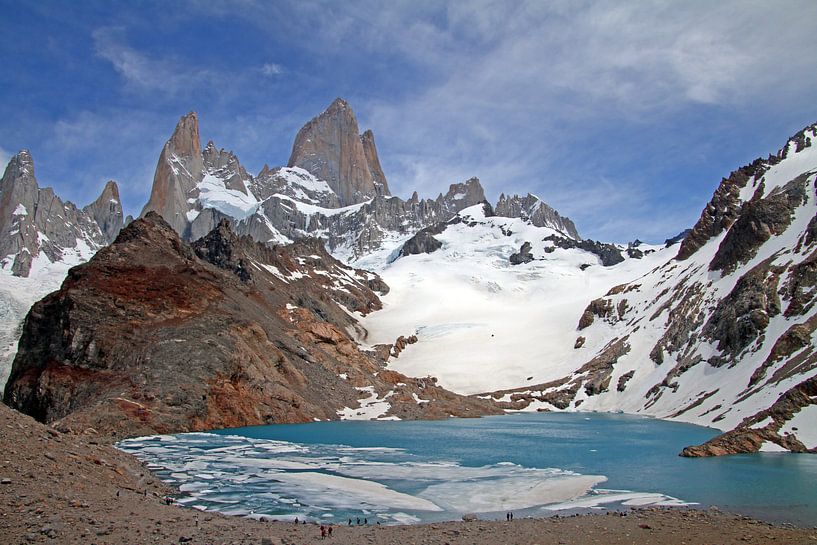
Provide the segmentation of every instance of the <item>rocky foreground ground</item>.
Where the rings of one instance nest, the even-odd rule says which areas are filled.
[[[103,437],[62,434],[0,404],[0,544],[36,543],[129,544],[157,543],[295,545],[321,542],[319,528],[314,524],[300,525],[222,516],[164,504],[163,497],[171,491],[133,458],[115,449]],[[817,545],[817,529],[779,527],[714,511],[674,509],[635,510],[624,516],[617,514],[594,515],[541,519],[518,519],[510,523],[478,521],[405,526],[338,526],[326,543],[387,545],[432,544],[607,544],[804,544]]]

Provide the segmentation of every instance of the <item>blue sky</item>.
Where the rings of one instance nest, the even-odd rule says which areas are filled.
[[[147,199],[158,154],[182,113],[198,111],[203,139],[234,151],[249,172],[286,163],[297,130],[339,95],[351,102],[362,128],[374,130],[383,167],[395,195],[435,196],[455,182],[478,175],[492,201],[504,193],[534,193],[575,221],[582,236],[605,240],[662,240],[693,224],[721,178],[740,165],[777,150],[792,133],[817,120],[817,1],[754,2],[749,0],[709,2],[507,1],[272,2],[210,0],[165,2],[0,2],[0,161],[25,148],[32,150],[39,182],[81,206],[93,200],[111,177],[119,182],[126,213],[138,214]]]

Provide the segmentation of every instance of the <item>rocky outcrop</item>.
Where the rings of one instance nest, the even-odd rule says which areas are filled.
[[[526,241],[522,245],[519,251],[510,255],[509,260],[512,265],[518,265],[531,262],[535,258],[531,252],[531,244]]]
[[[740,278],[731,292],[719,302],[703,329],[703,335],[709,340],[717,342],[717,346],[723,355],[710,358],[710,364],[716,365],[720,362],[732,359],[763,334],[771,318],[781,313],[781,303],[778,293],[779,280],[782,269],[771,265],[771,258],[759,264]]]
[[[699,457],[758,452],[765,442],[773,443],[792,452],[808,452],[817,453],[817,448],[809,449],[794,436],[782,434],[781,430],[785,423],[793,418],[795,414],[805,407],[817,404],[817,376],[800,383],[780,396],[772,406],[748,418],[738,427],[714,438],[701,445],[685,447],[680,455],[686,457]]]
[[[676,259],[683,260],[688,258],[708,241],[730,227],[737,218],[742,204],[739,197],[741,189],[745,187],[750,180],[760,178],[770,166],[780,161],[771,155],[767,160],[757,159],[752,163],[732,172],[729,177],[723,179],[705,208],[696,224],[682,242]]]
[[[101,195],[92,203],[82,210],[91,217],[99,227],[107,244],[113,242],[121,229],[124,225],[124,217],[117,183],[111,180],[107,182]]]
[[[497,216],[519,218],[526,220],[537,227],[549,227],[575,240],[581,240],[575,225],[569,218],[561,216],[559,213],[536,196],[529,193],[524,197],[516,196],[506,196],[502,193],[494,209]]]
[[[378,195],[390,195],[390,191],[388,186],[388,182],[380,164],[374,139],[374,133],[370,130],[366,130],[360,137],[362,142],[367,165],[372,176],[372,180]]]
[[[415,406],[414,393],[428,401],[424,409],[404,408],[389,396],[393,414],[435,416],[488,414],[497,411],[487,401],[456,396],[426,381],[395,374],[384,375],[380,362],[360,351],[350,335],[366,336],[350,313],[368,313],[381,305],[369,286],[378,284],[376,275],[344,266],[327,254],[318,240],[305,240],[294,245],[268,247],[233,233],[226,222],[194,245],[186,244],[160,216],[151,213],[121,231],[116,241],[84,265],[73,268],[61,289],[35,304],[28,315],[4,397],[6,404],[69,432],[93,428],[101,433],[117,436],[188,431],[277,422],[304,422],[316,419],[336,419],[345,407],[357,407],[364,387],[385,398],[398,385]]]
[[[582,387],[586,396],[593,397],[608,391],[616,362],[631,350],[627,336],[620,339],[615,339],[603,347],[598,354],[571,374],[560,379],[543,384],[491,392],[482,396],[496,400],[509,397],[511,401],[502,401],[498,403],[502,408],[512,410],[524,410],[536,401],[546,403],[556,409],[564,410],[572,406],[576,408],[584,401],[576,398]],[[630,373],[628,377],[618,380],[621,388],[635,373]],[[539,410],[548,410],[541,407]]]
[[[97,249],[111,242],[122,226],[122,212],[116,182],[108,182],[99,198],[92,204],[81,210],[72,203],[62,201],[51,188],[40,188],[35,176],[33,159],[27,150],[23,150],[11,159],[0,182],[0,264],[17,276],[28,276],[34,259],[41,255],[51,262],[62,261],[66,252],[71,251],[78,260],[86,259]]]
[[[421,229],[410,240],[406,241],[400,251],[400,256],[416,255],[421,254],[430,254],[442,247],[442,242],[434,238],[434,234],[438,234],[442,231],[434,227]],[[447,224],[440,224],[444,227]]]
[[[546,252],[553,251],[553,248],[572,249],[577,248],[592,253],[598,257],[602,265],[606,267],[618,264],[624,261],[621,251],[618,247],[612,244],[597,242],[591,239],[580,240],[569,238],[560,237],[555,235],[550,235],[543,240],[553,242],[553,246],[544,248]]]
[[[288,163],[288,167],[300,167],[314,175],[317,179],[324,180],[338,196],[341,207],[363,202],[377,196],[388,196],[390,193],[377,156],[373,135],[370,130],[364,135],[360,135],[356,118],[352,109],[345,100],[338,98],[322,113],[310,121],[301,129],[296,137]]]
[[[726,273],[734,271],[738,266],[747,262],[756,254],[758,248],[772,236],[778,235],[785,231],[791,223],[795,211],[806,199],[806,185],[812,173],[804,173],[765,198],[754,198],[742,206],[738,216],[731,226],[710,264],[710,270],[721,270]]]
[[[676,235],[665,240],[665,247],[669,247],[673,245],[683,241],[692,231],[692,229],[685,229],[685,230]]]

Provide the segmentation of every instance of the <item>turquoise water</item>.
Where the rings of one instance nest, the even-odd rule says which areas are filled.
[[[454,519],[469,511],[500,519],[510,509],[517,516],[545,516],[563,509],[678,504],[716,505],[723,509],[771,521],[817,526],[817,456],[775,453],[694,459],[677,456],[684,446],[704,442],[718,433],[709,428],[626,415],[605,414],[527,413],[476,419],[452,419],[444,421],[355,421],[266,426],[224,430],[208,434],[191,434],[136,439],[123,442],[119,447],[147,461],[162,477],[182,488],[181,502],[198,508],[283,519],[296,517],[341,522],[359,517],[387,523]]]

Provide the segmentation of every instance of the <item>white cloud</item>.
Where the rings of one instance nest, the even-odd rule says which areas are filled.
[[[261,73],[266,76],[273,76],[281,74],[284,72],[284,68],[280,65],[275,63],[267,63],[261,66]]]
[[[0,169],[4,169],[10,160],[12,156],[12,154],[0,146]]]
[[[186,66],[182,63],[171,58],[152,58],[126,44],[124,27],[101,27],[92,32],[97,55],[109,61],[131,87],[140,91],[160,91],[165,94],[174,94],[184,91],[191,91],[196,87],[214,79],[215,75],[211,70]]]

